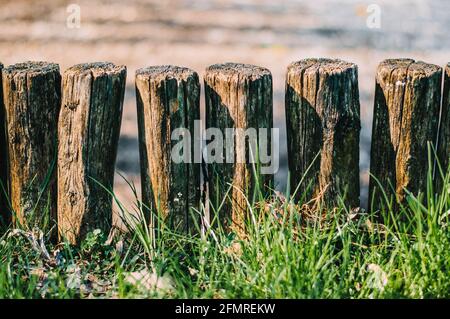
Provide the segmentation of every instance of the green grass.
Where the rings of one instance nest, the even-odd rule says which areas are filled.
[[[430,173],[428,192],[417,197],[409,194],[407,203],[394,212],[387,200],[386,209],[375,216],[362,211],[351,211],[342,206],[317,215],[300,204],[274,194],[251,205],[252,218],[248,220],[246,239],[238,239],[234,233],[226,233],[219,227],[213,227],[201,235],[190,237],[174,233],[162,226],[157,230],[158,236],[140,219],[142,212],[138,208],[134,215],[129,213],[118,203],[124,222],[133,230],[128,233],[119,233],[109,242],[106,235],[97,230],[89,234],[78,248],[67,244],[51,245],[46,235],[50,233],[48,227],[44,230],[42,241],[48,251],[48,257],[42,248],[33,248],[32,242],[40,244],[40,229],[26,229],[22,232],[8,228],[0,240],[0,298],[85,298],[89,297],[116,298],[326,298],[450,298],[450,173],[446,173],[444,190],[436,195],[432,186]],[[137,283],[130,280],[130,272],[140,272],[142,281]],[[155,280],[149,280],[144,274],[155,274],[153,279],[158,277],[158,287],[154,286]]]

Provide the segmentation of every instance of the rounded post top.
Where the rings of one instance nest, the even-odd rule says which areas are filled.
[[[381,62],[378,67],[378,72],[388,72],[390,73],[395,70],[403,70],[410,76],[414,78],[417,77],[428,77],[433,75],[433,74],[441,72],[442,68],[439,66],[421,61],[415,61],[414,59],[404,58],[400,58],[396,59],[387,59]]]
[[[65,72],[65,74],[77,74],[90,73],[94,76],[111,75],[119,74],[125,72],[126,72],[126,66],[119,65],[117,66],[110,62],[93,62],[91,63],[84,63],[75,65],[69,68]]]
[[[59,65],[55,63],[46,62],[42,61],[26,61],[28,62],[19,63],[8,66],[3,69],[3,73],[15,75],[16,74],[43,74],[55,72],[59,72]]]
[[[261,78],[265,76],[271,76],[271,72],[266,68],[249,64],[238,63],[226,62],[228,63],[216,64],[212,65],[206,68],[206,75],[214,75],[219,74],[227,76],[227,77],[237,75],[245,77],[254,80]]]
[[[397,68],[402,67],[407,67],[416,61],[414,59],[406,58],[395,58],[393,59],[386,59],[382,61],[379,65],[379,67]]]
[[[290,73],[300,73],[307,69],[311,69],[320,72],[318,73],[329,74],[342,73],[351,70],[357,70],[357,66],[356,64],[339,59],[319,58],[309,58],[293,62],[288,65],[287,72]]]
[[[136,78],[141,79],[149,79],[162,81],[164,80],[171,79],[184,80],[190,77],[198,77],[197,73],[191,69],[184,67],[177,66],[171,65],[161,65],[157,66],[152,66],[141,68],[136,71]]]
[[[411,64],[408,70],[409,70],[409,74],[412,74],[412,76],[423,77],[429,77],[434,75],[434,74],[442,72],[442,68],[439,66],[421,61],[418,61],[412,64]]]

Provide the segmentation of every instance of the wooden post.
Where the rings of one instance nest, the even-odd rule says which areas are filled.
[[[285,99],[289,166],[291,177],[290,185],[292,194],[297,188],[296,198],[300,199],[305,195],[305,201],[315,198],[322,200],[325,205],[331,207],[338,205],[339,195],[347,206],[354,207],[359,206],[359,153],[360,109],[358,85],[358,72],[355,64],[339,60],[321,59],[307,59],[290,64],[287,71]],[[301,185],[301,178],[306,175]]]
[[[9,66],[3,69],[3,90],[6,120],[6,131],[8,143],[8,174],[10,197],[12,208],[18,221],[23,225],[33,226],[56,216],[56,185],[54,165],[56,161],[57,139],[57,125],[60,102],[61,78],[58,64],[43,62],[26,62]]]
[[[187,68],[172,66],[155,66],[136,70],[136,90],[138,121],[143,203],[154,213],[151,224],[156,227],[158,219],[156,213],[174,230],[183,231],[194,231],[194,218],[198,225],[199,218],[193,217],[199,213],[189,210],[193,208],[199,209],[200,197],[200,160],[195,161],[194,150],[195,140],[194,121],[200,119],[200,109],[199,102],[200,90],[199,79],[197,73]],[[172,154],[176,156],[183,155],[182,160],[173,158]],[[179,129],[186,129],[185,133],[177,134]],[[151,213],[146,208],[146,214]]]
[[[219,213],[220,224],[241,234],[245,232],[245,223],[248,217],[248,207],[247,200],[252,203],[256,182],[253,168],[257,165],[250,162],[250,145],[246,144],[245,130],[254,129],[257,133],[257,144],[262,146],[258,128],[267,129],[267,144],[268,150],[271,154],[271,130],[273,126],[272,83],[272,76],[269,70],[261,67],[244,64],[227,63],[209,66],[204,77],[206,105],[206,129],[218,128],[223,136],[223,146],[219,144],[222,149],[215,150],[215,160],[208,158],[208,191],[212,206],[217,208],[230,188],[229,198]],[[273,174],[266,174],[258,178],[261,189],[266,191],[273,178]],[[229,140],[227,129],[237,129],[231,139],[234,146],[234,154],[230,154],[227,150],[227,144]],[[208,136],[214,143],[220,142],[219,136]],[[233,185],[231,190],[229,184]],[[252,155],[256,158],[256,154]]]
[[[438,145],[438,158],[442,169],[444,173],[449,172],[450,158],[450,63],[448,63],[445,69],[444,74],[444,79],[443,102],[441,108],[441,116],[439,136]],[[441,190],[442,179],[439,175],[439,172],[436,172],[435,176],[436,176],[438,187],[437,191],[440,192]]]
[[[428,169],[428,157],[427,142],[435,143],[438,125],[442,71],[440,67],[422,62],[416,62],[410,59],[390,59],[382,62],[378,67],[376,78],[375,100],[372,133],[371,160],[371,173],[375,178],[371,177],[369,184],[369,206],[375,210],[381,208],[381,203],[384,202],[377,179],[390,198],[395,196],[400,202],[404,202],[406,195],[405,188],[417,195],[418,191],[425,192]]]
[[[112,190],[113,186],[115,163],[121,122],[126,76],[126,67],[101,62],[76,65],[65,71],[63,79],[63,97],[58,129],[59,144],[58,153],[58,226],[60,239],[66,239],[73,244],[78,244],[87,233],[95,229],[100,229],[108,234],[112,221],[112,198],[105,189]]]
[[[2,80],[2,76],[1,76],[3,65],[0,61],[0,224],[9,224],[11,217],[8,207],[7,202],[7,146],[5,132],[5,115],[3,99]]]

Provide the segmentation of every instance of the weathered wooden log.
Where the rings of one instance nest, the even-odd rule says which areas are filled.
[[[357,65],[340,60],[322,59],[305,59],[288,65],[285,98],[289,166],[291,177],[290,183],[292,193],[296,190],[295,195],[296,199],[304,198],[305,200],[318,199],[321,204],[330,207],[338,205],[341,197],[347,206],[354,207],[359,206],[360,187],[359,180],[359,152],[360,110]],[[304,176],[303,182],[299,184]]]
[[[6,123],[6,132],[8,144],[8,179],[11,205],[15,215],[15,221],[32,226],[50,218],[56,218],[56,176],[54,166],[57,154],[57,124],[60,105],[61,78],[58,64],[43,62],[26,62],[9,66],[3,69],[3,89]]]
[[[443,97],[441,109],[441,116],[439,133],[438,146],[438,155],[439,163],[444,174],[449,172],[450,158],[450,63],[448,63],[445,69],[444,74],[444,80]],[[438,187],[437,191],[440,192],[442,191],[442,183],[443,181],[439,171],[435,172]]]
[[[397,201],[404,202],[406,195],[405,188],[416,195],[420,192],[426,192],[428,168],[428,155],[427,142],[435,143],[437,134],[440,104],[440,94],[442,71],[440,67],[422,62],[416,62],[410,59],[390,59],[382,62],[377,69],[371,151],[371,176],[369,186],[369,207],[375,210],[380,209],[382,205],[386,206],[381,189],[382,188],[394,205]]]
[[[206,129],[217,128],[221,131],[223,144],[221,146],[219,136],[206,136],[213,141],[212,145],[220,146],[214,152],[214,158],[206,158],[208,174],[208,186],[209,198],[213,207],[217,209],[224,198],[225,194],[229,190],[229,198],[226,199],[218,217],[221,225],[238,233],[245,232],[245,225],[249,212],[247,200],[252,203],[256,182],[258,182],[261,190],[267,191],[273,180],[273,174],[255,176],[254,171],[255,164],[250,160],[258,161],[256,152],[246,141],[246,133],[248,129],[255,129],[257,133],[256,145],[263,145],[260,134],[259,129],[266,129],[266,139],[267,153],[271,153],[271,130],[273,126],[272,76],[269,70],[261,67],[244,64],[226,63],[209,66],[204,76],[206,105]],[[228,129],[235,129],[234,135],[230,138]],[[227,146],[230,139],[234,149],[230,150]]]
[[[58,150],[58,225],[60,240],[65,239],[74,244],[78,244],[88,232],[99,228],[107,234],[110,229],[112,222],[112,198],[107,190],[113,189],[115,163],[121,123],[126,77],[126,67],[101,62],[76,65],[66,70],[63,77],[63,96],[58,128],[59,145]]]
[[[193,231],[195,224],[199,225],[198,213],[191,210],[192,208],[199,209],[200,199],[200,160],[195,161],[195,149],[195,134],[198,140],[200,132],[194,132],[194,121],[200,120],[200,107],[199,103],[200,91],[199,79],[197,73],[187,68],[174,66],[155,66],[136,70],[136,91],[141,169],[142,193],[142,198],[147,218],[150,213],[156,214],[152,218],[152,225],[156,227],[158,220],[162,221],[172,229],[178,231]]]
[[[2,76],[1,76],[3,65],[0,61],[0,224],[8,224],[11,219],[11,215],[8,208],[7,201],[7,146],[5,132],[5,118],[3,98],[2,81]]]

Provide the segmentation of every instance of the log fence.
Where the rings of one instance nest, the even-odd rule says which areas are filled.
[[[165,221],[173,230],[192,231],[195,223],[199,224],[200,218],[195,220],[198,215],[190,211],[191,208],[200,209],[200,164],[190,160],[177,163],[171,159],[172,149],[177,141],[172,139],[172,135],[176,133],[175,129],[185,129],[194,134],[194,121],[200,119],[200,85],[197,73],[187,68],[171,66],[160,66],[140,69],[136,71],[136,94],[138,122],[142,188],[142,197],[143,209],[148,219],[150,214],[149,209],[158,212],[157,218],[151,218],[151,222],[156,225],[159,220]],[[194,142],[192,138],[179,152],[187,152],[183,155],[190,157],[194,154]]]
[[[47,219],[56,219],[56,175],[54,169],[57,151],[57,127],[61,98],[61,78],[58,64],[43,62],[26,62],[12,65],[2,69],[2,76],[6,141],[9,196],[13,213],[13,219],[22,224],[30,227]]]
[[[288,158],[291,176],[291,184],[294,188],[299,184],[299,189],[294,190],[296,197],[306,195],[306,201],[316,198],[322,198],[324,205],[332,207],[339,204],[338,200],[343,200],[347,206],[356,207],[360,206],[359,161],[360,108],[359,98],[357,65],[339,60],[321,59],[307,59],[290,64],[287,69],[285,102],[286,108],[286,124],[288,147]],[[303,177],[304,182],[300,183]]]
[[[428,151],[427,142],[435,142],[438,130],[441,93],[442,69],[437,66],[408,59],[384,60],[378,67],[376,78],[375,100],[372,137],[371,160],[371,172],[373,176],[369,183],[369,198],[374,199],[372,207],[377,208],[383,201],[377,199],[383,196],[379,190],[381,186],[390,198],[395,198],[401,203],[405,202],[406,197],[405,188],[417,195],[419,191],[426,192],[428,165]]]
[[[206,128],[218,128],[224,137],[228,128],[237,129],[232,137],[234,148],[233,154],[227,154],[226,142],[222,151],[223,159],[212,163],[208,162],[208,190],[211,203],[217,210],[225,193],[229,194],[221,208],[217,213],[221,224],[226,228],[232,229],[239,234],[243,232],[245,222],[249,212],[247,199],[253,197],[255,183],[252,163],[250,163],[250,156],[256,156],[256,150],[252,154],[248,144],[238,143],[245,140],[246,130],[250,128],[273,128],[272,111],[272,77],[270,71],[264,68],[246,64],[226,63],[213,65],[207,68],[204,76],[206,109]],[[264,174],[261,187],[270,186],[273,175]],[[270,132],[265,136],[270,141]],[[270,149],[270,142],[266,146]],[[255,142],[259,144],[258,137]]]
[[[112,190],[114,178],[114,169],[120,131],[126,76],[126,66],[116,66],[111,63],[87,63],[73,66],[64,72],[62,87],[62,103],[58,127],[58,161],[57,169],[58,191],[57,201],[59,237],[75,244],[89,232],[98,229],[108,232],[112,224],[112,199],[107,190]]]
[[[6,194],[0,189],[0,212],[3,221],[31,225],[45,218],[56,219],[60,239],[76,245],[90,231],[99,228],[108,233],[112,222],[112,190],[126,79],[126,67],[107,63],[90,63],[73,66],[65,71],[62,80],[57,63],[27,62],[4,67],[0,62],[1,79],[0,104],[0,179]],[[238,161],[255,155],[251,143],[245,143],[245,129],[273,128],[272,79],[270,71],[261,67],[243,64],[227,63],[208,66],[204,75],[206,118],[206,129],[215,128],[226,135],[226,129],[234,129],[232,154],[224,147],[213,163],[203,149],[200,159],[195,154],[199,141],[193,141],[199,133],[195,122],[200,119],[200,81],[196,72],[187,68],[168,66],[149,67],[138,70],[135,76],[143,205],[147,220],[157,210],[168,225],[178,231],[191,231],[200,217],[197,211],[204,205],[217,209],[223,196],[230,190],[219,214],[219,223],[239,233],[244,232],[249,212],[246,199],[252,200],[256,184],[267,192],[273,185],[273,175],[267,173],[261,180],[255,180],[251,163]],[[359,207],[359,135],[361,128],[357,65],[340,60],[324,59],[306,59],[291,64],[287,67],[285,101],[289,169],[291,173],[291,192],[299,185],[295,199],[316,200],[329,208],[342,202],[349,208]],[[450,63],[444,70],[438,66],[408,59],[389,59],[379,64],[376,77],[369,190],[370,205],[376,212],[384,199],[379,186],[385,189],[393,202],[405,202],[405,188],[415,194],[426,191],[428,166],[427,144],[431,142],[441,166],[435,165],[434,172],[436,192],[443,191],[439,172],[448,168],[450,149]],[[175,148],[191,159],[186,162],[173,162],[174,145],[185,147]],[[177,138],[185,138],[187,133],[189,144],[178,144]],[[201,160],[204,164],[204,184],[201,188]],[[217,138],[206,134],[209,141]],[[257,134],[257,145],[261,137]]]

